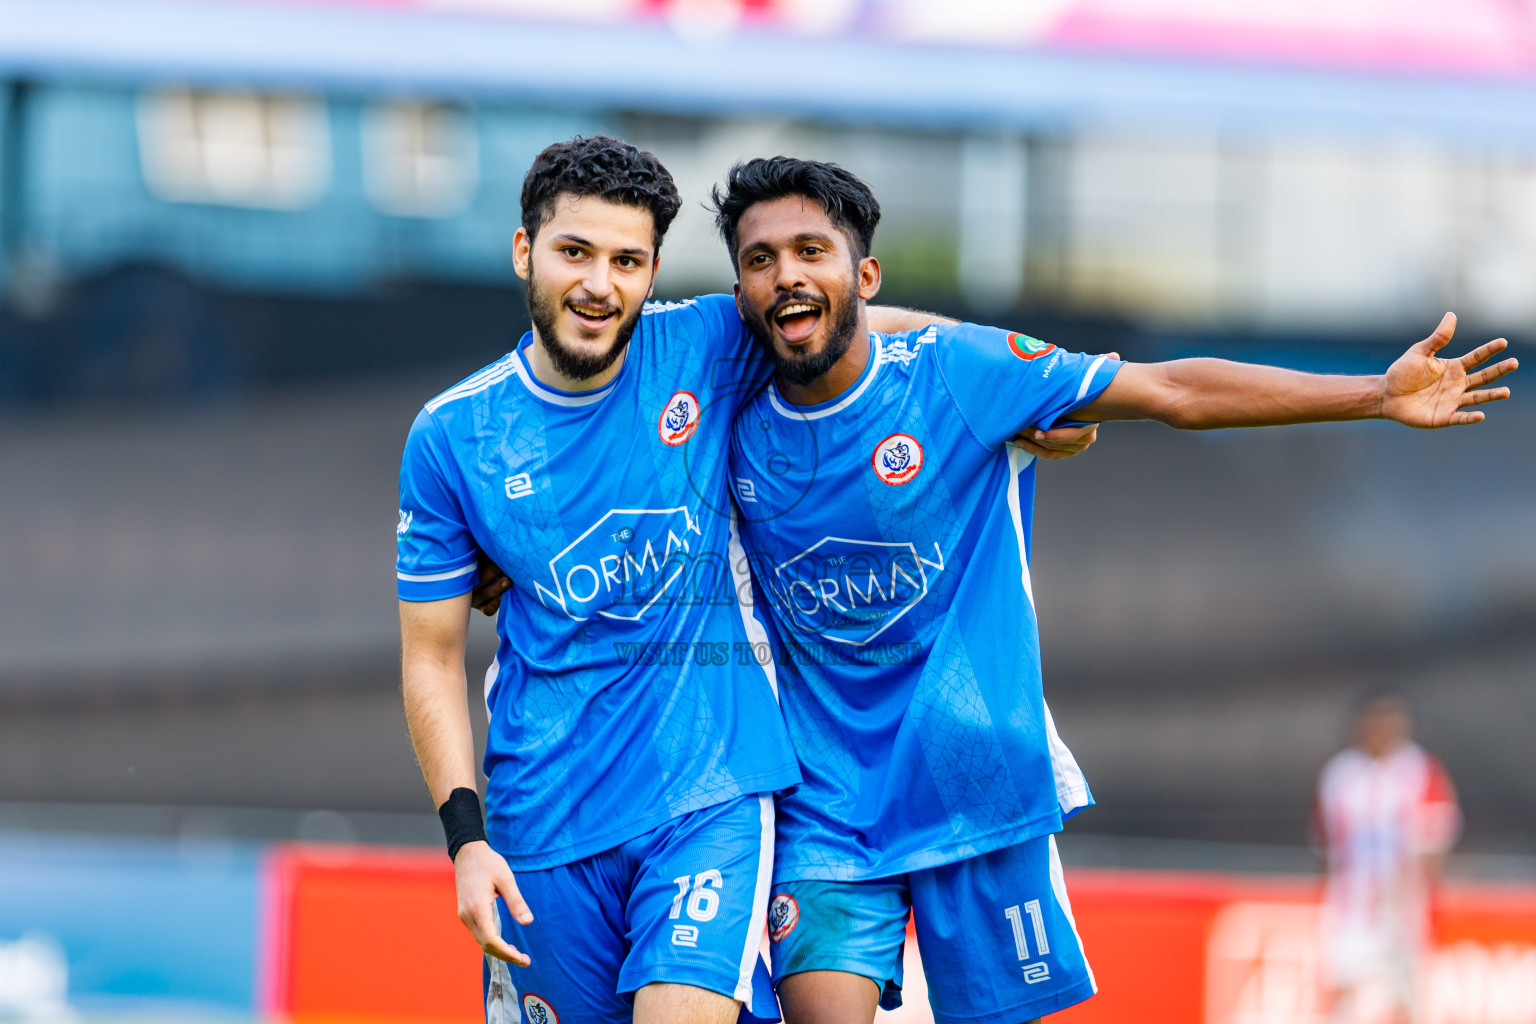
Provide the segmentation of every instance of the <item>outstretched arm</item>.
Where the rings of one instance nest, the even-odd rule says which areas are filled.
[[[408,730],[435,807],[441,807],[455,788],[475,789],[474,748],[467,701],[464,659],[469,609],[469,594],[453,598],[426,602],[400,601],[402,648],[402,691]],[[520,894],[506,861],[483,840],[461,845],[454,859],[459,918],[487,954],[526,967],[530,958],[502,939],[494,901],[500,895],[515,918],[527,925],[533,917]]]
[[[1432,335],[1409,348],[1382,376],[1323,375],[1209,358],[1185,359],[1153,364],[1126,364],[1098,398],[1073,414],[1075,418],[1094,421],[1152,419],[1183,430],[1248,427],[1373,418],[1383,418],[1421,428],[1436,428],[1480,422],[1485,414],[1471,407],[1509,397],[1508,387],[1485,388],[1519,366],[1516,360],[1508,359],[1479,371],[1475,368],[1507,347],[1505,339],[1496,339],[1458,358],[1442,359],[1435,354],[1452,339],[1456,317],[1448,312]]]

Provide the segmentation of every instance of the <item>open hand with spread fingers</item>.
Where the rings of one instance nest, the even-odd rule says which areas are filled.
[[[1506,348],[1508,343],[1502,338],[1491,341],[1458,358],[1443,359],[1435,355],[1452,340],[1457,320],[1453,313],[1446,313],[1432,335],[1413,346],[1393,363],[1385,375],[1380,413],[1383,417],[1409,426],[1432,429],[1480,422],[1486,414],[1471,407],[1508,398],[1511,391],[1506,387],[1485,387],[1518,368],[1518,360],[1510,358],[1480,370],[1476,368]]]

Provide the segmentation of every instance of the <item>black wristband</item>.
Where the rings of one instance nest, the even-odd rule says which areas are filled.
[[[438,815],[444,828],[450,860],[454,859],[462,846],[471,842],[487,840],[479,797],[475,790],[462,787],[453,790],[446,801],[438,809]]]

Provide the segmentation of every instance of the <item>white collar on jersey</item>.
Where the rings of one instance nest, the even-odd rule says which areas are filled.
[[[843,396],[827,407],[810,411],[805,407],[796,406],[785,402],[779,392],[775,383],[770,382],[767,394],[770,404],[781,414],[792,419],[813,420],[831,415],[847,407],[860,397],[877,376],[881,362],[882,338],[878,333],[870,332],[871,345],[870,360],[862,379],[858,384]]]
[[[537,397],[552,404],[569,407],[578,407],[592,404],[605,398],[615,387],[624,371],[623,365],[608,385],[591,392],[576,393],[562,392],[549,388],[538,381],[527,364],[521,344],[512,354],[514,370],[525,386]],[[627,362],[630,353],[624,353]]]

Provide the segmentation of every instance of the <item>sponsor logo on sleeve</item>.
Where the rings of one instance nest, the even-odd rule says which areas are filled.
[[[1056,348],[1053,344],[1019,333],[1008,333],[1007,338],[1007,343],[1010,350],[1016,357],[1022,360],[1029,361],[1052,352]]]
[[[769,906],[769,935],[772,942],[780,942],[792,931],[798,922],[799,914],[797,901],[790,895],[781,893],[774,896]]]
[[[559,1018],[552,1006],[540,996],[531,993],[525,995],[523,999],[524,1018],[531,1024],[558,1024]]]
[[[923,465],[923,450],[917,440],[909,435],[897,433],[885,438],[876,448],[872,457],[872,465],[877,476],[887,484],[900,485],[907,483],[917,475]]]
[[[699,423],[701,411],[698,399],[690,391],[678,391],[670,398],[659,419],[658,428],[660,439],[669,446],[677,446],[686,442],[694,433]]]
[[[411,530],[414,512],[403,509],[398,510],[399,517],[397,525],[397,537],[403,537]]]

